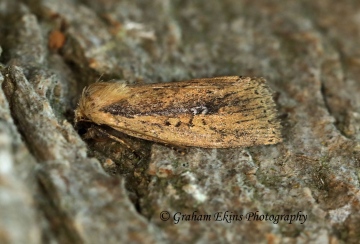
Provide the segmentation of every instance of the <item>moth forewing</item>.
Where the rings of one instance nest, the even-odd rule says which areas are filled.
[[[236,76],[209,78],[178,82],[140,85],[126,85],[118,83],[95,83],[86,88],[76,111],[76,121],[83,120],[89,120],[99,125],[107,125],[126,134],[136,137],[161,143],[179,146],[191,146],[209,148],[221,148],[244,147],[258,145],[275,144],[281,141],[280,124],[276,118],[276,108],[269,89],[262,78],[243,78]]]

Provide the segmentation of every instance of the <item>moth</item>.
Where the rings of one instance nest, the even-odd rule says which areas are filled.
[[[94,83],[84,89],[75,114],[75,123],[86,122],[106,127],[131,136],[164,144],[182,147],[221,148],[227,148],[246,147],[258,145],[276,144],[282,141],[280,123],[277,119],[277,113],[275,104],[272,98],[272,94],[263,78],[257,78],[233,76],[196,79],[185,81],[165,83],[134,85],[100,82]],[[121,140],[109,131],[109,136]]]

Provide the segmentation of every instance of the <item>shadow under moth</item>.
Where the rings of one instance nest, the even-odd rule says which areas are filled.
[[[131,136],[164,144],[183,147],[189,146],[207,148],[224,148],[247,147],[257,145],[275,144],[282,141],[279,122],[276,118],[277,113],[270,89],[267,87],[263,78],[256,78],[232,76],[197,79],[185,81],[165,83],[134,85],[128,85],[120,83],[110,83],[100,82],[92,84],[84,89],[78,107],[75,112],[75,123],[85,122],[107,127]],[[103,129],[103,131],[115,140],[122,142],[115,134]]]

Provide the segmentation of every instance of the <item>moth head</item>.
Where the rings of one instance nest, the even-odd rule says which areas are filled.
[[[81,104],[81,99],[76,110],[75,109],[75,114],[74,123],[75,121],[74,127],[77,132],[81,135],[83,135],[87,133],[88,129],[91,125],[92,124],[90,119],[86,116],[85,109]]]
[[[87,110],[87,102],[88,98],[87,91],[88,88],[85,87],[83,90],[82,95],[79,101],[77,109],[75,111],[75,125],[82,121],[89,121],[87,114],[86,116]]]
[[[87,119],[86,115],[84,114],[82,109],[79,106],[75,111],[75,120],[74,118],[75,122],[74,120],[75,124],[76,124],[82,121],[86,121]]]

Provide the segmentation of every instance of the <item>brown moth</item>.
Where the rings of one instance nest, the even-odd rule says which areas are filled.
[[[282,141],[279,122],[276,118],[277,114],[272,95],[263,78],[256,78],[232,76],[197,79],[178,82],[136,85],[127,85],[119,83],[108,83],[100,82],[92,84],[84,90],[78,106],[75,112],[75,122],[90,122],[99,125],[105,125],[131,136],[160,143],[183,147],[190,146],[206,148],[224,148],[245,147],[257,145],[275,144]]]

